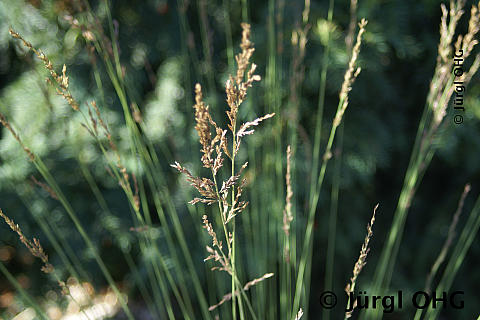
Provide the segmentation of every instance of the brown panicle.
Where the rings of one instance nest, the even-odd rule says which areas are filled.
[[[195,105],[193,106],[195,110],[195,118],[196,124],[195,128],[199,137],[199,141],[202,146],[201,151],[203,154],[201,159],[204,167],[211,168],[213,164],[213,159],[212,161],[211,155],[213,151],[212,144],[212,138],[209,125],[213,121],[209,113],[209,107],[203,102],[203,98],[201,85],[197,83],[195,87]]]
[[[41,269],[44,273],[51,273],[54,271],[54,267],[49,263],[48,256],[45,252],[38,239],[34,237],[32,241],[26,238],[21,229],[19,225],[14,223],[15,222],[5,215],[0,208],[0,217],[4,219],[4,220],[10,228],[10,229],[18,234],[20,240],[27,248],[31,254],[35,257],[39,258],[44,264]]]
[[[251,87],[254,81],[260,81],[262,77],[254,74],[256,67],[256,65],[252,63],[245,79],[245,72],[250,64],[250,59],[254,51],[253,43],[250,40],[250,25],[246,23],[242,23],[242,41],[240,46],[242,50],[240,53],[236,55],[237,69],[237,73],[235,79],[231,76],[227,81],[226,85],[227,103],[230,109],[226,112],[230,122],[228,126],[231,131],[235,134],[235,128],[238,110],[241,103],[245,100],[248,88]]]

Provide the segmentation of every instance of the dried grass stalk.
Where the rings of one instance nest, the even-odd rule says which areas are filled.
[[[5,215],[0,208],[0,217],[4,219],[4,220],[11,230],[17,233],[19,237],[19,239],[26,247],[33,256],[40,259],[44,264],[40,269],[45,273],[51,273],[54,271],[54,267],[49,263],[48,256],[45,252],[38,239],[33,237],[33,240],[29,240],[23,233],[19,225],[14,223],[14,221]]]
[[[251,289],[249,288],[265,280],[274,276],[274,274],[272,273],[267,273],[261,277],[253,280],[247,283],[243,288],[244,291]],[[229,293],[225,295],[224,295],[222,299],[216,304],[209,307],[209,311],[213,311],[224,303],[232,299],[232,295],[233,294]],[[236,296],[240,294],[240,290],[236,290],[235,293]]]
[[[12,37],[21,41],[25,47],[34,52],[37,57],[44,63],[45,68],[49,71],[51,78],[47,80],[50,84],[52,79],[54,80],[57,86],[56,88],[57,94],[63,97],[74,110],[79,110],[79,106],[78,102],[74,99],[69,89],[69,79],[66,73],[66,66],[64,63],[61,74],[58,74],[55,70],[52,63],[46,55],[40,49],[36,49],[32,44],[24,39],[21,35],[10,28],[9,32]]]
[[[237,121],[238,109],[246,98],[247,92],[254,82],[261,80],[260,76],[255,74],[256,65],[249,62],[255,49],[250,39],[250,25],[242,23],[242,30],[241,52],[236,55],[237,70],[235,76],[230,75],[226,83],[226,100],[228,107],[226,112],[228,119],[227,125],[229,130],[221,129],[212,118],[208,106],[204,103],[201,85],[196,83],[195,90],[195,129],[199,137],[202,165],[211,170],[211,178],[197,177],[177,162],[170,166],[187,176],[187,180],[202,196],[194,198],[190,203],[195,204],[199,202],[209,205],[217,202],[222,223],[223,232],[227,249],[223,250],[222,243],[206,215],[203,216],[203,224],[213,243],[213,247],[206,247],[209,254],[205,261],[212,260],[217,264],[211,269],[225,271],[232,276],[232,292],[224,297],[212,310],[226,301],[232,300],[234,313],[236,312],[235,297],[238,292],[235,288],[240,288],[251,313],[253,314],[250,304],[243,291],[247,290],[240,285],[235,268],[235,223],[229,224],[235,217],[246,209],[248,202],[241,200],[243,190],[247,183],[246,179],[242,179],[242,172],[248,166],[247,161],[237,172],[235,164],[235,157],[239,151],[242,137],[255,133],[253,127],[258,126],[261,122],[274,116],[274,114],[268,114],[251,121],[242,124],[237,132]],[[219,184],[217,178],[219,170],[223,167],[225,154],[231,161],[231,170],[230,177]],[[242,301],[238,300],[240,312],[243,316]],[[229,148],[227,135],[230,131],[231,147]],[[249,282],[247,289],[255,283]],[[212,128],[215,134],[212,136]]]
[[[356,281],[363,268],[366,264],[366,260],[368,253],[370,250],[368,246],[371,238],[373,235],[373,230],[372,230],[375,219],[376,211],[379,205],[378,203],[374,208],[373,214],[369,224],[367,226],[367,233],[362,246],[359,257],[357,261],[354,266],[353,275],[350,280],[345,289],[348,297],[350,298],[350,294],[354,292]],[[346,312],[345,317],[347,319],[351,317],[355,308],[356,304],[356,299],[355,301],[352,310]]]
[[[213,119],[209,111],[209,107],[204,103],[201,84],[196,84],[195,89],[195,129],[198,135],[202,154],[201,161],[204,167],[211,170],[213,180],[209,178],[195,176],[187,169],[177,162],[170,166],[187,176],[187,181],[200,193],[201,197],[196,197],[188,203],[195,204],[199,202],[209,205],[218,202],[223,224],[227,224],[247,207],[248,202],[240,200],[247,180],[240,178],[248,163],[244,163],[237,173],[232,167],[232,173],[228,179],[222,182],[220,190],[217,181],[217,174],[224,164],[224,155],[231,159],[233,167],[235,156],[239,151],[242,137],[253,134],[255,130],[251,128],[257,126],[263,121],[274,116],[272,113],[242,124],[237,132],[236,128],[238,109],[246,97],[248,88],[256,81],[260,81],[260,76],[254,74],[257,65],[249,63],[255,49],[250,39],[250,25],[243,23],[242,30],[241,52],[236,56],[237,70],[235,77],[231,76],[226,84],[226,90],[228,110],[226,112],[229,121],[228,127],[232,135],[232,148],[229,152],[227,137],[227,131],[219,127]],[[229,260],[231,256],[230,235],[225,227],[224,232],[228,247],[228,253],[225,255]],[[208,259],[217,258],[223,256],[219,252],[217,257],[213,252]],[[226,270],[229,264],[224,260],[221,268]],[[210,236],[213,236],[211,225],[206,228]],[[216,134],[212,136],[212,129]],[[230,197],[232,203],[228,202]]]

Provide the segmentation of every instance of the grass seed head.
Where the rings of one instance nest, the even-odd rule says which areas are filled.
[[[55,270],[53,266],[49,263],[48,256],[45,252],[38,239],[33,237],[33,240],[29,240],[23,233],[19,225],[14,223],[14,221],[4,214],[0,208],[0,216],[6,223],[10,228],[13,231],[19,236],[19,239],[25,246],[33,256],[40,259],[44,264],[41,269],[44,273],[51,273]]]
[[[285,175],[286,181],[286,191],[285,208],[283,212],[283,231],[288,238],[290,229],[290,224],[293,220],[292,210],[291,212],[292,204],[291,202],[293,195],[291,179],[291,149],[290,144],[287,148],[287,162],[286,177]]]
[[[333,123],[335,127],[339,126],[344,113],[348,105],[349,101],[348,94],[351,90],[354,82],[360,73],[362,68],[357,67],[357,60],[360,52],[360,48],[362,41],[362,37],[365,31],[365,28],[368,22],[366,19],[362,19],[358,26],[359,26],[359,30],[357,35],[356,42],[353,48],[351,57],[349,63],[348,68],[344,76],[344,80],[342,86],[339,96],[340,97],[341,105],[335,116]]]
[[[366,259],[369,252],[369,243],[373,235],[373,225],[375,221],[375,217],[377,209],[379,205],[378,203],[374,208],[372,216],[370,222],[367,226],[367,233],[365,237],[364,242],[360,251],[360,254],[358,259],[354,266],[353,275],[350,280],[345,289],[348,297],[355,287],[356,281],[363,268],[366,264]],[[346,312],[345,318],[350,318],[356,305],[356,301],[354,302],[354,308],[351,310]]]
[[[75,111],[79,111],[79,105],[72,95],[69,90],[69,79],[66,73],[67,69],[65,64],[63,65],[62,72],[60,75],[56,72],[51,61],[49,59],[40,49],[36,49],[32,44],[24,39],[21,35],[10,28],[9,31],[10,35],[15,39],[22,41],[23,45],[30,50],[43,62],[45,67],[49,72],[51,77],[57,85],[56,90],[57,94],[63,97],[67,102]],[[47,82],[50,84],[54,83],[49,79]]]

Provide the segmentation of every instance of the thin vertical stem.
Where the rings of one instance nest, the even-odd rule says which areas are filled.
[[[340,126],[338,136],[338,146],[336,149],[334,157],[334,165],[333,180],[331,196],[331,202],[328,232],[328,241],[326,259],[325,284],[325,291],[333,291],[334,262],[335,258],[336,230],[337,226],[338,205],[340,181],[342,154],[341,146],[343,145],[343,129],[344,125],[343,122]],[[323,312],[323,319],[327,320],[330,319],[331,309],[327,309],[325,308]]]
[[[0,260],[0,271],[15,288],[17,292],[19,292],[21,297],[25,302],[25,303],[33,308],[38,316],[45,320],[49,320],[50,319],[46,314],[40,307],[33,299],[22,287],[15,278],[8,270]]]

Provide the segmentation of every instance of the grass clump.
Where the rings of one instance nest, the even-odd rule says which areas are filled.
[[[203,216],[204,227],[212,239],[213,247],[207,246],[208,257],[204,261],[213,260],[218,264],[212,270],[226,271],[231,277],[231,293],[223,298],[220,302],[209,308],[213,310],[227,300],[232,300],[232,315],[235,320],[237,316],[236,306],[238,302],[240,319],[246,318],[243,303],[247,304],[252,317],[257,318],[245,293],[249,287],[274,275],[270,273],[248,283],[243,287],[238,277],[235,261],[236,257],[236,228],[235,217],[244,211],[249,203],[240,199],[247,182],[242,176],[242,172],[246,169],[248,162],[244,163],[237,172],[235,159],[239,151],[242,139],[246,136],[254,133],[254,127],[264,120],[273,117],[274,112],[242,124],[237,130],[237,119],[239,107],[246,99],[247,91],[255,81],[260,81],[261,77],[255,74],[256,64],[250,64],[250,59],[254,51],[253,45],[250,39],[250,25],[243,23],[242,41],[240,46],[242,50],[235,58],[237,63],[237,70],[235,78],[231,76],[227,81],[226,86],[227,104],[229,108],[226,112],[228,119],[229,138],[226,130],[220,128],[209,113],[209,107],[204,103],[200,83],[195,86],[195,116],[196,124],[195,128],[198,133],[202,156],[201,161],[204,167],[211,170],[211,178],[199,178],[194,176],[177,162],[171,166],[187,176],[188,180],[200,194],[203,198],[194,198],[189,204],[194,204],[199,202],[209,205],[217,202],[222,226],[224,242],[218,240],[217,235],[207,216]],[[231,172],[229,178],[220,183],[217,181],[224,164],[225,157],[231,160]],[[211,128],[214,128],[215,135],[212,139]],[[222,244],[226,242],[226,253]],[[237,300],[240,291],[243,295]]]
[[[73,302],[77,297],[69,291],[80,284],[109,286],[107,296],[114,300],[119,317],[142,320],[143,313],[154,319],[288,319],[288,320],[314,318],[319,311],[316,300],[319,290],[334,291],[334,277],[349,282],[344,290],[349,297],[362,285],[372,282],[369,291],[379,296],[391,289],[408,213],[447,127],[448,110],[459,77],[451,71],[456,67],[454,57],[461,51],[463,59],[469,59],[460,80],[466,86],[478,71],[480,56],[473,53],[477,44],[480,5],[473,5],[465,34],[455,37],[464,10],[464,1],[452,1],[449,10],[441,5],[440,38],[436,65],[391,226],[384,223],[390,217],[387,210],[377,220],[376,205],[352,273],[350,262],[347,267],[334,261],[338,252],[347,252],[348,241],[337,241],[337,217],[344,220],[343,232],[354,238],[362,232],[356,212],[363,212],[355,202],[353,213],[346,218],[339,215],[346,210],[339,198],[345,165],[343,150],[358,137],[344,136],[346,114],[355,110],[357,88],[362,88],[361,70],[369,67],[367,54],[379,36],[367,30],[367,19],[357,21],[357,9],[360,4],[351,0],[345,39],[339,40],[340,26],[333,22],[334,0],[329,1],[327,19],[319,19],[317,34],[320,37],[321,59],[318,59],[319,83],[315,83],[316,110],[310,108],[313,13],[320,8],[307,0],[299,4],[296,24],[291,26],[284,22],[292,16],[286,9],[293,5],[284,1],[268,1],[265,8],[268,15],[264,39],[254,40],[252,3],[242,0],[238,8],[244,22],[239,24],[240,50],[236,56],[233,47],[236,26],[229,21],[235,17],[235,3],[224,2],[213,24],[208,15],[213,3],[206,1],[190,6],[188,1],[178,1],[177,13],[180,26],[181,64],[174,69],[183,70],[183,90],[162,93],[185,101],[185,111],[175,104],[164,118],[175,117],[176,126],[168,127],[171,118],[163,122],[172,135],[158,140],[149,134],[152,121],[139,98],[136,78],[130,74],[120,47],[119,21],[114,20],[107,1],[100,3],[96,12],[86,0],[62,20],[81,40],[90,64],[95,97],[81,98],[72,82],[74,68],[63,64],[59,72],[46,54],[10,27],[10,36],[40,60],[48,74],[46,96],[51,88],[68,105],[75,125],[83,127],[89,140],[89,150],[67,145],[74,153],[63,162],[69,162],[85,184],[81,186],[93,195],[99,216],[106,217],[108,228],[89,228],[90,207],[68,191],[75,182],[60,179],[54,155],[39,154],[29,139],[1,112],[0,122],[37,172],[31,175],[30,187],[13,186],[53,249],[47,247],[50,258],[37,238],[29,240],[17,224],[0,210],[0,216],[33,256],[42,260],[41,270],[55,280],[64,296]],[[465,199],[470,188],[466,187],[453,218],[444,245],[425,282],[425,290],[448,291],[480,227],[478,200],[466,218],[466,225],[460,228]],[[51,314],[15,277],[0,258],[0,271],[16,291],[29,312],[48,320]],[[375,259],[373,226],[388,233],[372,280],[358,277],[365,274],[367,259]],[[219,55],[210,29],[221,24],[225,34],[225,75],[223,78],[214,72]],[[148,62],[147,49],[132,44],[134,65],[141,65],[142,60],[152,88],[165,88],[156,86],[157,76]],[[116,247],[122,263],[108,263],[114,251],[103,248],[94,229],[102,229],[101,233],[124,245]],[[40,197],[32,187],[41,187],[55,213],[65,219],[51,219],[46,205],[39,208],[29,202]],[[88,303],[78,302],[75,309],[87,319],[98,319],[91,312],[95,306],[95,297],[87,296]],[[354,317],[354,310],[323,310],[322,319]],[[438,319],[439,312],[431,307],[415,314],[415,319]],[[359,319],[382,318],[381,310],[367,310],[358,314]],[[172,167],[186,178],[195,191],[176,183]],[[319,232],[327,223],[322,210],[330,197],[330,214],[327,232]],[[325,283],[318,284],[317,262],[325,263]],[[188,140],[192,132],[199,139],[194,148]],[[109,116],[113,114],[124,123],[114,126]],[[92,263],[78,252],[80,245],[92,259]],[[265,62],[258,66],[252,60],[266,55]],[[157,12],[164,15],[171,9],[158,5]],[[253,46],[263,41],[266,43],[264,52]],[[222,99],[216,96],[217,87],[222,87]],[[94,153],[93,161],[86,161],[86,154]],[[119,105],[118,115],[108,105]],[[64,232],[62,222],[75,232]],[[97,178],[100,170],[109,180]],[[119,276],[117,266],[126,265]],[[192,27],[197,18],[200,30]],[[201,45],[195,43],[195,35],[201,39]],[[455,243],[455,229],[461,230]],[[379,26],[370,18],[372,29]],[[76,235],[83,243],[73,243]],[[111,196],[114,185],[119,193]],[[255,132],[260,124],[267,128]],[[329,164],[335,162],[330,176]],[[265,82],[259,74],[265,70]],[[318,241],[329,241],[325,247]],[[1,103],[2,112],[9,110]]]

